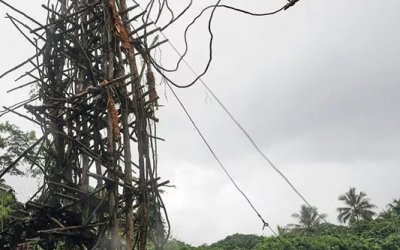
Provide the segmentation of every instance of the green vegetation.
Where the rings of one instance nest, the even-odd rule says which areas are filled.
[[[346,194],[339,196],[339,200],[344,202],[347,206],[338,209],[339,214],[338,219],[344,223],[348,222],[348,226],[324,223],[325,214],[319,214],[316,207],[311,208],[305,205],[301,206],[300,211],[292,215],[297,221],[297,224],[290,224],[285,227],[278,226],[279,238],[275,237],[265,237],[253,235],[234,234],[209,246],[204,245],[199,247],[193,247],[176,240],[171,241],[166,249],[171,250],[284,250],[394,250],[400,250],[400,199],[393,200],[381,214],[375,219],[373,219],[375,205],[372,205],[364,192],[356,193],[355,188],[351,188]]]
[[[0,123],[0,171],[7,167],[33,143],[35,142],[36,136],[34,131],[25,132],[19,129],[19,127],[8,122]],[[31,164],[36,154],[34,150],[28,152],[27,156],[20,161],[20,163],[24,163]],[[25,175],[25,172],[18,169],[19,164],[17,164],[7,173],[14,175]],[[35,175],[40,172],[36,169],[30,169],[30,174]]]
[[[308,206],[304,205],[302,205],[299,213],[295,213],[291,216],[298,220],[298,224],[290,224],[289,226],[289,230],[285,230],[288,231],[292,231],[296,232],[300,234],[308,234],[312,233],[318,229],[322,222],[326,217],[326,215],[324,214],[319,214],[317,208],[315,207],[312,208]],[[284,232],[280,232],[281,235]]]
[[[382,218],[387,218],[385,219],[391,218],[396,216],[400,216],[400,199],[394,199],[393,202],[387,205],[388,209],[380,213],[379,217]]]
[[[371,210],[377,207],[369,202],[371,201],[366,197],[366,195],[363,191],[357,194],[355,188],[351,188],[348,192],[343,195],[339,196],[339,200],[344,202],[346,206],[344,207],[340,207],[337,209],[339,213],[338,218],[340,222],[352,224],[359,221],[364,220],[371,220],[375,213]]]
[[[262,243],[262,237],[254,235],[235,234],[227,237],[223,240],[219,241],[209,246],[213,249],[232,249],[236,250],[253,249],[259,244]]]
[[[350,227],[346,227],[331,225],[322,225],[322,227],[313,234],[305,235],[299,235],[295,233],[289,233],[282,236],[280,240],[276,238],[265,238],[262,244],[258,245],[255,249],[259,250],[263,249],[280,250],[296,250],[300,249],[319,250],[329,249],[346,250],[392,250],[400,249],[400,217],[390,219],[380,219],[368,221],[361,221],[353,223]]]
[[[192,247],[182,242],[174,240],[170,242],[165,249],[172,250],[267,250],[365,250],[400,250],[400,217],[396,216],[389,219],[379,218],[375,220],[356,222],[349,226],[340,226],[329,224],[320,224],[314,231],[306,234],[294,231],[286,232],[278,238],[274,237],[266,237],[251,235],[236,234],[229,236],[222,240],[208,246]]]
[[[6,224],[7,225],[13,211],[15,198],[14,195],[13,191],[10,187],[6,185],[2,179],[0,179],[0,228],[2,232],[3,231]]]

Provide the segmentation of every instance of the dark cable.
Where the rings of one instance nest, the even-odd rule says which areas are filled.
[[[278,169],[276,165],[270,160],[268,156],[266,156],[254,140],[250,135],[232,114],[215,94],[205,83],[201,80],[202,85],[205,87],[218,103],[220,106],[245,136],[256,150],[269,165],[279,174],[292,189],[316,214],[323,220],[327,223],[327,221],[316,211],[315,210],[307,200],[298,190],[292,183],[285,175],[282,171]]]
[[[208,86],[201,78],[199,80],[202,84],[213,97],[224,111],[230,118],[245,136],[256,150],[269,165],[279,174],[292,189],[322,220],[326,223],[328,223],[311,205],[307,200],[285,175],[263,152],[254,140],[250,135],[239,122],[222,102]],[[193,68],[191,67],[185,59],[183,59],[184,62],[194,75],[197,75]],[[172,48],[177,51],[175,47]]]
[[[326,223],[328,223],[313,207],[308,201],[293,184],[279,168],[266,156],[258,145],[250,135],[228,109],[222,102],[201,78],[204,75],[198,75],[185,59],[183,55],[181,55],[175,46],[168,40],[168,42],[179,56],[181,57],[181,59],[185,64],[202,84],[213,97],[224,111],[230,118],[249,141],[255,149],[270,166],[279,174],[292,189],[306,204],[310,208]],[[255,16],[263,16],[275,14],[285,9],[288,5],[293,6],[293,2],[298,2],[295,0],[291,0],[288,4],[281,8],[275,11],[267,13],[261,13],[259,14],[246,11],[229,6],[223,5],[218,6],[233,10],[243,13]],[[156,70],[170,83],[174,86],[179,88],[183,88],[186,86],[181,86],[174,83],[166,77],[164,73],[159,71],[156,66]],[[161,34],[166,38],[167,38],[165,34],[161,30]],[[209,5],[206,9],[210,7]]]
[[[278,234],[273,230],[261,215],[250,200],[247,195],[243,192],[229,173],[208,142],[191,116],[186,108],[175,92],[171,85],[167,83],[167,85],[174,96],[179,103],[188,118],[203,141],[221,168],[232,183],[234,185],[238,192],[240,192],[247,202],[251,207],[263,224],[263,228],[268,227],[274,235],[278,238],[279,238]]]
[[[193,0],[190,0],[189,4],[188,4],[182,12],[178,14],[178,15],[175,19],[173,13],[168,4],[168,0],[166,5],[168,9],[169,9],[172,14],[172,20],[167,24],[163,27],[162,26],[161,30],[165,30],[168,27],[174,23],[187,12],[192,5],[193,4]]]
[[[151,56],[147,45],[146,28],[145,29],[145,35],[144,48],[148,55],[151,63],[153,65],[157,72],[161,74],[168,82],[176,87],[181,88],[187,88],[195,84],[201,77],[205,75],[209,68],[211,64],[213,57],[212,58],[213,50],[213,44],[214,36],[211,28],[214,15],[216,9],[220,7],[246,14],[254,16],[266,16],[275,14],[285,9],[285,7],[291,3],[291,1],[287,4],[279,9],[271,12],[261,13],[255,13],[230,6],[226,5],[220,5],[221,0],[218,0],[216,4],[205,7],[192,21],[186,28],[184,34],[184,38],[185,50],[183,54],[178,53],[180,57],[174,69],[167,69],[156,62]],[[188,51],[188,46],[187,35],[190,28],[205,12],[207,10],[211,8],[212,10],[208,24],[208,30],[210,35],[209,46],[209,57],[205,68],[202,73],[197,76],[193,81],[188,84],[184,85],[178,85],[167,76],[164,72],[176,72],[179,68],[181,62],[186,55]],[[186,12],[190,8],[192,4],[192,0],[191,0],[185,9],[179,14],[177,18],[173,20],[164,27],[160,29],[161,33],[167,27],[174,22]],[[145,9],[147,12],[147,22],[150,18],[150,13],[154,4],[154,0],[149,2]],[[143,16],[143,21],[145,19]]]
[[[178,61],[175,68],[171,70],[172,69],[167,69],[162,67],[158,64],[155,61],[150,55],[150,58],[151,62],[157,71],[164,76],[166,80],[177,87],[183,88],[187,88],[195,84],[201,76],[205,75],[211,65],[213,52],[213,44],[214,36],[212,30],[212,22],[216,8],[220,5],[218,4],[223,0],[218,0],[216,4],[214,5],[209,6],[202,10],[200,14],[194,18],[192,22],[186,27],[184,35],[185,48],[185,52],[184,53]],[[201,74],[189,84],[183,86],[175,84],[175,83],[166,76],[165,75],[160,69],[164,71],[171,72],[177,71],[182,60],[186,55],[188,50],[188,47],[187,34],[190,28],[205,12],[208,8],[213,8],[208,22],[208,31],[210,35],[209,46],[209,57],[205,68]],[[147,47],[146,50],[148,50]]]
[[[168,42],[178,54],[180,57],[180,61],[183,61],[189,68],[196,77],[195,81],[188,85],[182,86],[183,85],[178,85],[169,79],[161,69],[165,70],[155,63],[152,57],[150,57],[151,61],[155,68],[167,81],[167,83],[170,83],[174,86],[180,88],[184,88],[192,86],[198,79],[202,84],[205,87],[218,103],[224,111],[236,125],[250,142],[255,149],[270,166],[279,174],[298,196],[325,222],[328,223],[311,205],[307,200],[297,189],[287,177],[276,166],[263,152],[250,135],[221,101],[215,94],[201,78],[205,73],[206,71],[199,75],[193,69],[184,58],[185,53],[182,56],[174,45],[168,40]],[[223,5],[213,5],[214,10],[218,7],[222,7],[236,11],[254,16],[263,16],[272,15],[277,13],[289,7],[295,5],[293,4],[299,0],[291,0],[288,4],[281,8],[275,11],[266,13],[254,13],[229,6]],[[213,6],[208,6],[198,15],[192,23],[203,14],[205,10]],[[212,59],[212,42],[210,44],[210,59],[209,64]],[[210,16],[209,29],[210,29],[211,22],[211,18]],[[186,34],[185,35],[185,44],[187,45]],[[166,39],[165,34],[161,31],[161,32]],[[186,53],[187,47],[186,45],[185,54]],[[211,29],[210,34],[212,35]],[[168,84],[169,88],[171,86]]]
[[[186,55],[188,51],[188,42],[187,40],[188,32],[192,25],[196,24],[195,23],[208,9],[213,8],[213,12],[217,8],[221,8],[219,7],[225,8],[243,13],[250,15],[257,16],[264,16],[276,14],[284,9],[284,7],[272,12],[262,13],[261,14],[257,13],[253,13],[233,7],[225,5],[220,5],[216,4],[218,5],[212,5],[208,6],[201,11],[192,21],[185,29],[184,34],[184,40],[185,48],[184,52],[181,56],[176,65],[174,69],[168,69],[164,68],[157,64],[155,65],[158,67],[163,69],[163,71],[169,72],[173,72],[177,71],[182,60]],[[210,39],[209,50],[212,50],[213,40],[213,34],[211,30],[211,21],[213,14],[210,16],[209,25],[209,29]],[[212,59],[212,54],[209,58],[209,63],[210,63]],[[168,25],[161,29],[162,32]]]
[[[277,10],[271,12],[263,13],[254,13],[237,8],[231,6],[223,5],[218,4],[222,1],[218,1],[217,4],[208,6],[201,11],[186,28],[184,34],[184,38],[185,50],[183,54],[180,54],[180,57],[174,69],[167,69],[158,64],[154,59],[150,56],[151,63],[160,74],[162,74],[165,79],[171,84],[178,88],[187,88],[195,84],[201,77],[205,75],[209,68],[213,58],[212,56],[213,48],[213,44],[214,36],[211,28],[212,24],[212,21],[216,8],[224,8],[246,14],[254,16],[266,16],[275,14],[285,9],[285,6],[284,6]],[[209,19],[208,26],[208,30],[210,35],[209,46],[209,56],[208,61],[205,68],[202,73],[197,76],[191,83],[184,85],[178,85],[167,76],[162,71],[170,72],[174,72],[178,70],[180,64],[186,55],[188,51],[188,47],[187,34],[191,26],[210,8],[213,8]],[[162,31],[164,28],[160,30]]]

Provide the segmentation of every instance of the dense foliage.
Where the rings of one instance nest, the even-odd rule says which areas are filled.
[[[311,207],[304,205],[302,205],[299,213],[295,213],[291,216],[294,218],[298,221],[298,224],[290,224],[288,229],[293,232],[294,230],[296,233],[305,234],[309,234],[313,232],[318,229],[322,222],[326,217],[326,216],[327,215],[318,213],[318,211],[316,207]]]
[[[265,237],[253,235],[236,234],[229,236],[222,240],[208,246],[193,247],[185,243],[175,240],[168,243],[166,249],[171,250],[324,250],[328,249],[333,250],[400,250],[400,216],[394,214],[390,219],[380,218],[368,221],[366,220],[356,222],[349,226],[339,226],[331,224],[320,224],[314,231],[307,234],[294,230],[286,232],[278,238],[274,237]]]
[[[211,245],[210,247],[220,249],[230,249],[237,250],[252,249],[262,242],[262,237],[254,235],[253,235],[234,234],[225,238],[226,239],[217,242]]]
[[[19,127],[8,122],[0,123],[0,171],[7,167],[19,156],[36,140],[36,136],[34,131],[25,132],[19,129]],[[30,164],[35,155],[35,151],[33,150],[28,152],[26,156],[20,163],[26,163]],[[24,175],[25,173],[18,169],[19,164],[17,164],[7,173],[17,175]],[[35,171],[30,174],[38,174]]]
[[[327,249],[342,250],[396,250],[400,249],[400,217],[395,217],[391,219],[380,219],[369,221],[364,221],[356,222],[348,227],[344,227],[332,225],[325,225],[319,230],[312,234],[306,235],[299,235],[295,233],[291,233],[281,236],[281,239],[271,237],[263,239],[263,242],[253,249],[260,250],[268,249],[273,250],[297,250],[301,249],[308,250],[323,250]]]
[[[7,225],[13,210],[14,206],[14,201],[15,199],[14,194],[12,189],[4,183],[2,179],[0,179],[0,228],[2,232],[4,230],[4,226]]]

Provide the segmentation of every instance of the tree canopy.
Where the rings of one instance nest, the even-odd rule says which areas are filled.
[[[336,210],[339,212],[338,219],[340,222],[352,224],[359,221],[364,220],[371,220],[376,213],[372,210],[377,207],[370,203],[370,199],[368,199],[366,193],[362,192],[357,193],[355,188],[353,186],[350,190],[343,195],[340,195],[338,199],[344,202],[345,206],[344,207],[340,207]]]
[[[203,245],[198,247],[194,247],[180,241],[174,240],[168,243],[166,249],[171,250],[324,250],[328,249],[335,250],[400,250],[400,214],[397,213],[400,200],[396,199],[386,206],[392,215],[389,217],[382,217],[356,220],[348,225],[335,225],[324,222],[318,215],[317,209],[303,205],[298,213],[294,214],[299,223],[295,225],[290,224],[286,227],[279,227],[280,231],[279,237],[266,237],[254,235],[236,234],[229,236],[224,239],[210,245]],[[351,195],[356,194],[360,202],[366,199],[366,195],[357,195],[354,188]],[[321,217],[326,217],[322,213]]]
[[[0,171],[9,166],[13,162],[15,158],[22,154],[36,139],[36,135],[34,131],[30,131],[26,132],[22,131],[19,127],[8,122],[0,123]],[[26,173],[18,169],[19,164],[17,164],[7,173],[14,175],[23,175]],[[30,151],[32,152],[28,152],[27,157],[23,158],[19,163],[30,163],[35,154],[34,150]]]
[[[400,249],[400,217],[396,217],[389,219],[380,219],[356,222],[349,226],[339,226],[331,224],[320,224],[315,231],[306,235],[293,231],[285,233],[279,237],[267,237],[252,235],[236,234],[229,236],[222,240],[208,246],[205,245],[197,247],[193,247],[180,241],[174,241],[168,244],[167,250],[263,250],[324,250],[328,249],[337,250],[396,250]]]
[[[325,214],[320,214],[318,213],[318,209],[315,207],[311,207],[304,205],[302,205],[299,213],[295,213],[291,216],[295,218],[296,218],[298,222],[298,224],[291,224],[288,226],[294,230],[295,230],[300,233],[308,234],[314,232],[323,221],[326,216]]]

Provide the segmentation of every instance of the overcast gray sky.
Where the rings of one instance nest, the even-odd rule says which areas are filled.
[[[213,27],[215,35],[214,60],[204,80],[216,93],[254,138],[263,150],[305,196],[320,211],[328,214],[328,220],[337,223],[335,210],[340,204],[336,198],[351,186],[366,192],[374,204],[379,206],[378,212],[394,198],[400,198],[399,166],[400,122],[398,108],[400,104],[400,35],[398,31],[400,2],[396,0],[347,0],[325,1],[301,0],[295,7],[274,16],[257,18],[219,9],[216,13]],[[212,157],[170,93],[161,85],[159,91],[164,107],[159,110],[159,135],[167,140],[159,147],[159,170],[163,179],[169,179],[176,187],[167,190],[164,196],[171,220],[173,236],[193,244],[209,243],[234,233],[270,234],[261,230],[262,225],[249,206],[233,187]],[[177,91],[220,158],[272,227],[293,222],[291,214],[298,210],[302,202],[289,187],[259,156],[204,88],[198,84],[192,88]],[[0,49],[0,65],[1,71],[33,54],[32,50],[6,19],[0,19],[0,27],[3,33]],[[203,18],[189,34],[190,51],[187,60],[199,73],[206,62],[208,45],[206,24],[207,18]],[[182,30],[193,15],[213,1],[195,1],[195,6],[186,18],[166,32],[169,40],[183,51]],[[273,10],[287,1],[226,1],[222,2],[257,12]],[[23,90],[7,96],[4,91],[13,86],[13,76],[1,80],[0,100],[2,105],[9,105],[22,98]],[[42,1],[13,0],[13,4],[42,19],[44,11],[39,8]],[[177,58],[170,46],[166,45],[162,49],[163,65],[172,65]],[[184,67],[179,73],[171,76],[182,85],[194,78]],[[29,185],[21,185],[14,187],[22,195],[36,183],[31,180]],[[31,127],[10,115],[7,119],[14,121],[26,129]],[[176,1],[173,5],[181,9],[186,1]],[[6,8],[1,7],[1,16],[5,15]]]

